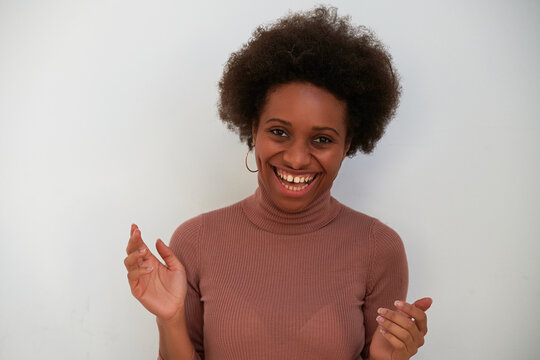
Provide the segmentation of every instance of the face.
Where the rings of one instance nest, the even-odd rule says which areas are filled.
[[[346,105],[331,93],[310,83],[293,82],[278,87],[267,95],[267,101],[262,110],[257,127],[253,127],[253,138],[257,164],[263,184],[275,204],[281,209],[288,212],[298,212],[305,208],[321,194],[330,189],[349,147],[346,131]]]

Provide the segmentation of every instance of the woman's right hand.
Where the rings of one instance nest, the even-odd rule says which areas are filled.
[[[141,232],[134,223],[131,227],[131,234],[126,251],[128,255],[125,259],[124,263],[128,271],[127,275],[132,294],[140,301],[145,308],[162,320],[166,321],[181,315],[180,311],[184,311],[184,303],[187,291],[187,279],[185,269],[173,252],[159,238],[156,243],[156,249],[165,262],[166,266],[161,263],[149,250],[141,237]]]

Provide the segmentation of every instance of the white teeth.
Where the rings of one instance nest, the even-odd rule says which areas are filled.
[[[279,171],[277,173],[280,178],[287,181],[293,183],[291,182],[298,183],[302,183],[311,181],[314,177],[315,176],[305,176],[307,177],[296,176],[296,177],[290,174],[285,174]]]
[[[314,175],[310,176],[294,176],[291,174],[287,174],[276,168],[276,172],[279,178],[289,183],[299,184],[303,184],[300,186],[292,186],[288,184],[282,183],[288,190],[297,191],[306,188],[314,177]]]
[[[289,190],[294,191],[298,191],[304,189],[309,185],[307,184],[305,184],[301,186],[297,187],[292,186],[284,184],[283,185]]]

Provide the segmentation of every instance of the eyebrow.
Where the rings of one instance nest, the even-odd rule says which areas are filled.
[[[337,130],[331,127],[327,127],[313,126],[312,129],[316,131],[319,131],[326,130],[334,132],[337,136],[341,137],[341,136]],[[265,123],[272,122],[278,122],[282,124],[287,126],[292,127],[292,124],[289,122],[281,119],[275,118],[271,118],[267,120],[266,119]]]

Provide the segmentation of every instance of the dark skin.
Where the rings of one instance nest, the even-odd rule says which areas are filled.
[[[133,296],[139,300],[145,308],[162,320],[169,320],[177,316],[178,309],[183,308],[184,302],[187,291],[187,281],[185,269],[171,250],[160,239],[156,243],[156,249],[167,265],[162,264],[158,258],[151,253],[142,239],[140,230],[134,223],[131,228],[130,238],[126,250],[128,255],[125,259],[124,263],[128,271],[128,280]]]
[[[322,193],[330,189],[350,146],[350,142],[347,137],[346,114],[346,104],[326,90],[304,82],[292,82],[279,87],[269,94],[260,116],[257,127],[253,127],[253,136],[255,147],[255,155],[263,183],[275,204],[285,212],[294,212],[302,210]],[[424,337],[427,332],[427,318],[425,312],[431,305],[432,299],[423,298],[410,305],[403,301],[397,303],[396,310],[379,309],[379,330],[374,334],[370,349],[370,360],[399,360],[408,359],[415,354],[424,343]],[[301,191],[291,191],[283,186],[302,187],[301,182],[288,185],[281,181],[275,170],[298,177],[317,174],[313,184]]]
[[[328,91],[308,83],[292,82],[279,87],[269,94],[260,116],[257,126],[253,127],[253,137],[255,145],[255,154],[262,181],[275,205],[286,212],[297,212],[307,207],[324,192],[330,189],[350,146],[347,134],[345,104]],[[156,244],[158,252],[165,262],[165,266],[148,250],[136,225],[132,225],[130,239],[126,250],[128,255],[125,261],[132,294],[164,324],[182,322],[187,285],[185,269],[170,249],[159,239]],[[413,356],[424,343],[424,337],[427,332],[427,318],[425,312],[432,304],[431,298],[423,298],[412,304],[396,300],[396,310],[379,308],[379,327],[373,336],[370,351],[370,360],[405,360]],[[185,345],[178,348],[185,349],[190,347],[188,337],[184,336]]]
[[[424,338],[427,333],[427,317],[425,313],[430,307],[432,303],[432,299],[428,297],[417,300],[412,305],[404,301],[396,300],[395,304],[396,310],[392,310],[383,308],[378,309],[379,315],[377,319],[379,326],[378,330],[374,334],[370,348],[370,360],[400,360],[409,359],[417,353],[419,347],[423,346],[424,342]]]
[[[307,83],[294,82],[279,87],[270,93],[259,118],[258,127],[253,127],[253,135],[257,165],[264,185],[275,204],[285,212],[298,212],[305,208],[324,192],[330,189],[349,148],[345,118],[345,104],[326,91]],[[314,177],[305,189],[297,191],[287,189],[279,179],[277,172],[299,178]],[[286,186],[296,189],[303,187],[304,182],[293,183]]]

